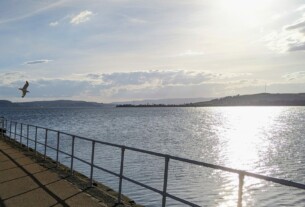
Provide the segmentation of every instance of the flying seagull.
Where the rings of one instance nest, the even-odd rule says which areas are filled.
[[[22,91],[22,98],[24,98],[24,96],[25,96],[27,92],[29,92],[27,89],[29,85],[28,81],[26,81],[25,86],[24,84],[23,88],[20,88],[18,89]]]

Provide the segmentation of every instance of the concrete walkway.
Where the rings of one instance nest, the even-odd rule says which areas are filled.
[[[30,207],[37,206],[41,207],[48,206],[75,206],[106,207],[106,205],[100,202],[79,189],[71,183],[61,177],[56,173],[36,163],[22,152],[0,139],[0,206],[9,207]]]

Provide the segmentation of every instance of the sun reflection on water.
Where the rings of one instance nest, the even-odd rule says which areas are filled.
[[[267,159],[268,153],[267,154],[268,149],[271,145],[270,140],[274,131],[274,127],[273,126],[276,120],[283,110],[281,107],[234,107],[230,108],[224,108],[219,115],[219,119],[221,119],[222,124],[218,125],[218,136],[221,147],[219,158],[220,164],[226,166],[247,171],[261,173],[262,168],[264,170],[263,175],[274,169],[268,169],[264,168],[264,159]],[[225,182],[224,181],[223,192],[220,193],[224,200],[216,205],[220,207],[236,206],[238,187],[238,178],[237,174],[227,173],[225,174],[220,174]],[[254,185],[252,184],[260,185],[260,181],[256,179],[246,179],[245,181],[247,185]],[[245,203],[251,202],[251,195],[247,195],[247,202]]]

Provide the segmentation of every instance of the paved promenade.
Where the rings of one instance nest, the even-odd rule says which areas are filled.
[[[57,206],[55,207],[63,206],[106,207],[106,205],[79,189],[74,185],[63,178],[63,177],[47,168],[40,165],[25,155],[25,152],[23,152],[0,139],[0,206],[11,207],[32,207],[37,206],[41,207],[48,206]]]

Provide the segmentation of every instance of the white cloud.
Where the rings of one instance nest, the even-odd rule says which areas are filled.
[[[49,26],[53,27],[58,26],[59,22],[57,21],[49,23]]]
[[[305,10],[305,4],[303,5],[299,7],[298,7],[296,11],[300,11]]]
[[[305,50],[305,14],[303,14],[303,16],[291,24],[283,26],[281,31],[275,31],[266,36],[263,40],[267,42],[267,46],[272,50],[280,53],[284,53],[290,51],[294,51]]]
[[[91,17],[94,14],[90,11],[86,10],[79,13],[79,14],[73,17],[72,17],[70,22],[71,24],[75,24],[75,25],[89,21]]]
[[[122,15],[127,18],[127,21],[131,24],[135,24],[136,25],[141,24],[145,24],[148,22],[146,20],[138,18],[132,17],[126,15]]]
[[[274,21],[279,19],[284,15],[280,14],[274,14],[275,15],[271,16],[271,19]]]
[[[117,72],[111,73],[101,73],[75,74],[70,76],[58,78],[48,78],[32,77],[32,75],[19,72],[0,74],[4,78],[0,80],[0,98],[18,98],[20,95],[17,88],[23,85],[25,80],[30,81],[31,93],[27,98],[30,100],[48,100],[64,98],[69,99],[88,100],[92,101],[105,102],[128,100],[151,99],[197,97],[211,97],[232,95],[250,93],[258,93],[263,91],[265,83],[268,82],[268,87],[270,92],[289,92],[284,90],[286,85],[291,91],[294,86],[299,87],[305,85],[302,82],[297,85],[283,81],[282,83],[278,83],[247,77],[251,74],[243,73],[225,73],[223,74],[206,71],[186,71],[182,70],[160,71],[142,71],[121,73]],[[305,71],[301,71],[296,73],[288,74],[284,77],[290,78],[297,77],[305,77]],[[276,90],[275,84],[281,85],[280,90]]]
[[[51,62],[53,60],[44,59],[40,59],[42,60],[34,60],[25,62],[24,64],[27,65],[39,64]]]
[[[131,90],[147,90],[148,88],[153,89],[168,87],[178,87],[183,86],[187,87],[192,86],[211,83],[211,84],[227,82],[228,81],[233,81],[241,77],[247,77],[251,75],[250,73],[215,73],[207,71],[196,71],[174,70],[161,71],[159,70],[152,70],[150,71],[120,72],[108,73],[100,73],[78,74],[73,75],[72,80],[80,80],[89,82],[93,86],[101,88],[109,94],[114,91]]]
[[[185,85],[192,84],[198,84],[202,82],[210,79],[212,75],[208,73],[202,72],[198,73],[186,71],[153,71],[141,72],[119,73],[103,74],[102,79],[106,82],[110,83],[114,85],[141,85],[147,83],[161,85],[174,85],[181,84]]]
[[[267,46],[272,50],[280,53],[284,53],[290,51],[305,50],[305,35],[301,31],[295,30],[284,30],[280,32],[273,31],[275,32],[268,34],[264,39],[267,43]]]
[[[265,40],[267,42],[267,46],[272,50],[280,53],[284,53],[290,51],[297,50],[295,49],[305,43],[305,38],[303,34],[298,31],[291,30],[291,31],[284,30],[284,31],[279,32],[273,31],[275,32],[271,33],[264,38],[264,42]]]
[[[200,56],[204,55],[204,52],[199,51],[187,50],[186,51],[181,53],[175,56],[185,57],[192,56]]]
[[[21,81],[25,80],[24,79],[28,78],[24,73],[20,72],[9,72],[5,73],[0,73],[1,78],[0,81],[0,85],[2,86],[6,85],[7,86],[11,85],[16,82]]]
[[[34,8],[36,9],[32,10],[26,10],[27,6],[26,5],[27,4],[32,5],[27,2],[28,1],[19,2],[20,6],[22,6],[23,9],[21,10],[24,11],[25,9],[25,12],[16,16],[9,18],[0,20],[0,24],[3,24],[18,21],[25,19],[26,19],[33,16],[57,7],[59,7],[63,4],[67,2],[67,0],[57,0],[59,1],[55,1],[50,4],[49,5],[47,1],[43,2],[44,1],[37,2],[33,2],[33,4],[41,5],[40,7],[36,8],[36,5]],[[25,4],[25,5],[22,5],[22,3]],[[28,7],[31,8],[31,7],[32,6]]]
[[[282,76],[282,77],[286,79],[287,80],[291,81],[295,80],[304,79],[305,77],[305,71],[297,71],[299,72],[289,73]]]
[[[302,17],[292,24],[290,25],[285,26],[285,29],[288,30],[300,29],[305,28],[305,15],[304,13],[303,17]]]

